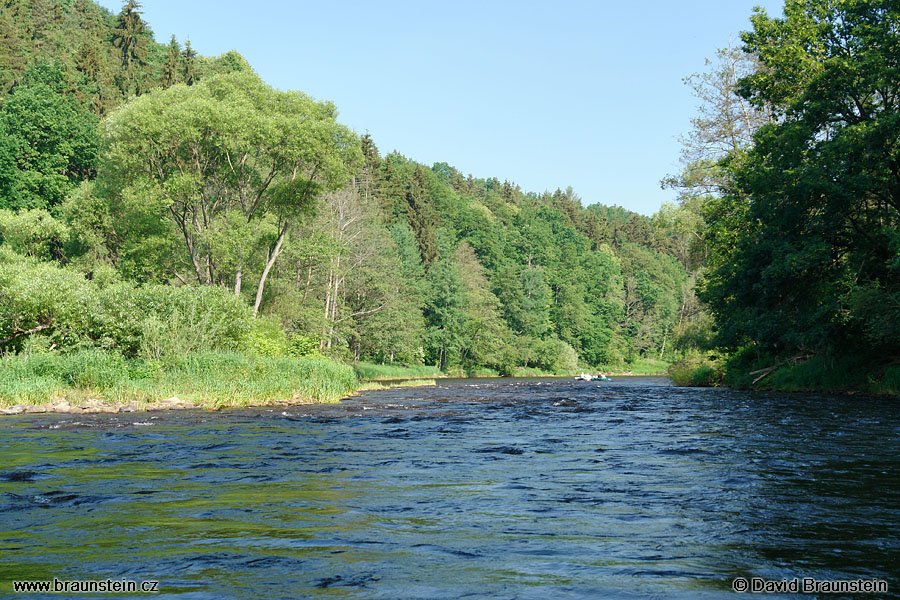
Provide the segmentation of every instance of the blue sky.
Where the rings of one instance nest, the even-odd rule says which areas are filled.
[[[659,179],[679,170],[679,135],[688,131],[696,103],[681,79],[704,68],[704,59],[731,42],[738,45],[740,31],[748,29],[753,7],[760,4],[772,15],[781,15],[782,0],[729,0],[616,2],[559,0],[552,2],[469,0],[445,3],[382,0],[378,2],[318,1],[144,0],[144,17],[163,44],[174,33],[181,42],[188,38],[199,53],[214,56],[235,48],[269,84],[282,89],[297,89],[337,104],[341,121],[360,133],[369,132],[383,155],[395,150],[420,163],[447,162],[466,174],[516,181],[525,191],[539,192],[572,186],[585,203],[617,204],[650,215],[675,194],[659,188]],[[100,4],[118,13],[121,1],[101,0]]]

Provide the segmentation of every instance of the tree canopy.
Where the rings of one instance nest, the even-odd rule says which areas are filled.
[[[709,205],[710,270],[702,294],[714,311],[722,344],[734,348],[751,343],[769,352],[862,353],[888,362],[900,354],[900,155],[900,10],[892,0],[787,1],[784,18],[773,18],[760,10],[752,17],[753,29],[744,34],[745,51],[757,57],[762,67],[738,81],[737,89],[742,99],[772,111],[773,120],[756,131],[751,149],[731,153],[722,163],[728,172],[723,197]]]
[[[103,174],[124,190],[137,189],[162,201],[184,241],[184,254],[199,283],[220,284],[229,279],[239,295],[244,274],[252,269],[259,282],[254,311],[258,311],[267,275],[280,254],[290,230],[323,192],[343,186],[359,154],[355,135],[337,122],[334,104],[316,102],[300,92],[281,92],[268,87],[254,73],[235,73],[212,76],[192,86],[181,84],[136,98],[109,116],[104,123],[103,134],[108,153]]]

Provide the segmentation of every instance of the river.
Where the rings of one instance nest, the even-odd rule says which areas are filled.
[[[308,598],[534,598],[733,598],[733,578],[848,580],[885,580],[890,592],[869,597],[900,597],[900,401],[893,399],[811,394],[774,394],[672,387],[662,378],[628,378],[607,383],[549,379],[442,381],[439,386],[369,392],[338,404],[214,412],[182,411],[104,415],[19,415],[0,418],[0,595],[10,592],[12,580],[98,580],[159,581],[157,598],[202,599]],[[79,598],[109,598],[108,594],[77,594]],[[814,597],[770,593],[767,598]]]

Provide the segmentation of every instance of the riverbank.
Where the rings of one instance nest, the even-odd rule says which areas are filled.
[[[452,378],[508,377],[572,377],[584,372],[596,373],[601,372],[610,376],[632,376],[653,375],[666,376],[670,362],[652,358],[642,358],[625,365],[602,365],[598,367],[583,365],[576,370],[561,372],[551,371],[530,367],[514,367],[511,373],[503,374],[493,369],[483,368],[467,371],[460,369],[449,371],[441,371],[437,366],[425,366],[384,365],[364,362],[354,363],[353,367],[359,379],[366,381],[385,381]]]
[[[195,353],[183,357],[157,361],[125,358],[119,353],[93,349],[63,354],[49,352],[6,356],[0,359],[0,414],[45,413],[109,413],[183,409],[216,410],[254,406],[286,406],[306,404],[335,403],[358,392],[399,387],[435,385],[437,378],[498,376],[496,372],[481,370],[470,373],[443,373],[435,367],[423,366],[408,367],[359,363],[349,366],[327,358],[273,358],[241,353],[217,352]],[[662,374],[655,362],[651,364],[636,363],[627,369],[607,367],[600,370],[612,376]],[[522,368],[513,377],[570,377],[578,373],[557,373]]]
[[[690,387],[712,387],[723,386],[736,389],[787,392],[817,392],[878,394],[900,396],[900,366],[886,366],[861,357],[838,357],[807,356],[778,359],[770,357],[758,357],[749,352],[739,352],[728,359],[687,361],[673,364],[668,374],[676,385]]]
[[[182,408],[217,409],[258,405],[336,402],[357,390],[358,381],[351,367],[323,358],[270,358],[238,353],[196,353],[163,361],[127,359],[116,353],[91,349],[62,355],[51,353],[9,356],[0,359],[0,410],[6,412],[108,412]]]

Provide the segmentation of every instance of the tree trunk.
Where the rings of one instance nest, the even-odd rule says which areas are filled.
[[[304,304],[307,298],[310,288],[312,273],[312,265],[308,266],[307,278],[305,288],[303,296],[301,300],[301,305]]]
[[[275,246],[269,256],[258,285],[253,312],[254,319],[258,314],[265,285],[269,272],[280,254],[281,253],[288,229],[288,225],[286,222],[281,230],[279,237]]]
[[[338,302],[339,287],[341,278],[339,277],[340,261],[340,255],[338,254],[335,260],[335,266],[333,280],[333,289],[331,295],[331,309],[328,321],[328,332],[327,347],[331,349],[334,333],[334,327],[336,319],[336,310]]]
[[[322,332],[322,338],[320,341],[320,350],[324,350],[326,346],[326,339],[328,332],[328,321],[330,313],[330,309],[332,288],[332,280],[334,277],[334,270],[329,270],[326,286],[325,309],[325,319]]]

